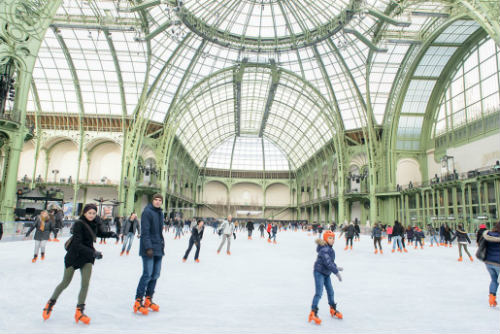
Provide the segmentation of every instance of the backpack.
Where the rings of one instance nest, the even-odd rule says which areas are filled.
[[[74,235],[73,235],[64,243],[64,247],[66,251],[69,251],[70,248],[74,237]],[[87,228],[91,235],[93,240],[95,241],[96,239],[96,235],[95,235],[93,230],[91,229],[89,225],[82,222],[83,225]]]

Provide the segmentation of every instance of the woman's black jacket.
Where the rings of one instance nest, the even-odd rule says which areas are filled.
[[[114,232],[105,232],[103,226],[94,220],[95,221],[89,221],[82,216],[74,223],[72,228],[73,232],[73,238],[71,244],[65,257],[65,268],[72,267],[76,269],[80,269],[87,263],[94,263],[95,259],[95,251],[93,244],[95,241],[95,237],[106,238],[117,236]],[[94,231],[92,236],[90,230]],[[86,227],[86,224],[90,229]]]

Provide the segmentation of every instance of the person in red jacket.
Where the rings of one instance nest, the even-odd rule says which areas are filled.
[[[271,236],[272,224],[270,223],[268,223],[266,231],[267,231],[268,235],[268,242],[271,243]]]

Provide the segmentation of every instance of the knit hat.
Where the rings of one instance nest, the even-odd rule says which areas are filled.
[[[326,241],[327,241],[329,237],[333,237],[333,238],[335,237],[335,233],[329,230],[328,230],[324,232],[323,236],[323,240]]]
[[[152,196],[152,200],[154,200],[158,198],[160,198],[163,202],[163,197],[160,193],[156,193]]]
[[[86,204],[83,209],[82,214],[82,215],[89,211],[90,210],[95,210],[97,213],[97,206],[95,204],[89,203],[91,204]]]
[[[480,224],[479,227],[481,229],[486,229],[487,228],[485,224]]]

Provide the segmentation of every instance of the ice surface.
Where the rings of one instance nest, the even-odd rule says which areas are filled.
[[[62,278],[64,250],[63,243],[48,243],[46,260],[31,264],[34,241],[0,242],[0,333],[266,333],[498,333],[500,328],[499,308],[488,307],[488,289],[490,278],[483,263],[476,260],[472,263],[465,257],[463,262],[457,262],[458,252],[456,245],[452,248],[430,248],[426,246],[424,250],[410,248],[407,254],[391,253],[385,240],[383,255],[374,255],[370,237],[363,235],[352,251],[343,251],[343,240],[337,240],[335,247],[337,264],[344,267],[343,283],[332,277],[338,309],[345,315],[343,320],[333,319],[329,316],[326,293],[321,300],[319,314],[323,321],[321,327],[306,322],[314,292],[312,268],[316,256],[314,238],[303,232],[279,232],[277,246],[255,236],[253,240],[247,240],[245,231],[240,232],[232,244],[231,255],[215,253],[220,238],[207,228],[203,239],[199,265],[193,262],[194,247],[187,263],[182,263],[181,259],[188,243],[188,236],[173,241],[173,233],[166,234],[166,254],[154,299],[161,307],[160,312],[145,316],[134,314],[132,310],[136,287],[142,270],[142,263],[138,253],[139,240],[135,239],[130,256],[119,257],[120,245],[115,245],[113,238],[107,245],[96,244],[96,248],[104,253],[104,260],[95,261],[87,301],[86,313],[92,318],[90,326],[75,324],[73,317],[80,284],[80,273],[76,272],[71,285],[62,293],[49,320],[44,322],[41,316],[42,309],[56,286]]]

